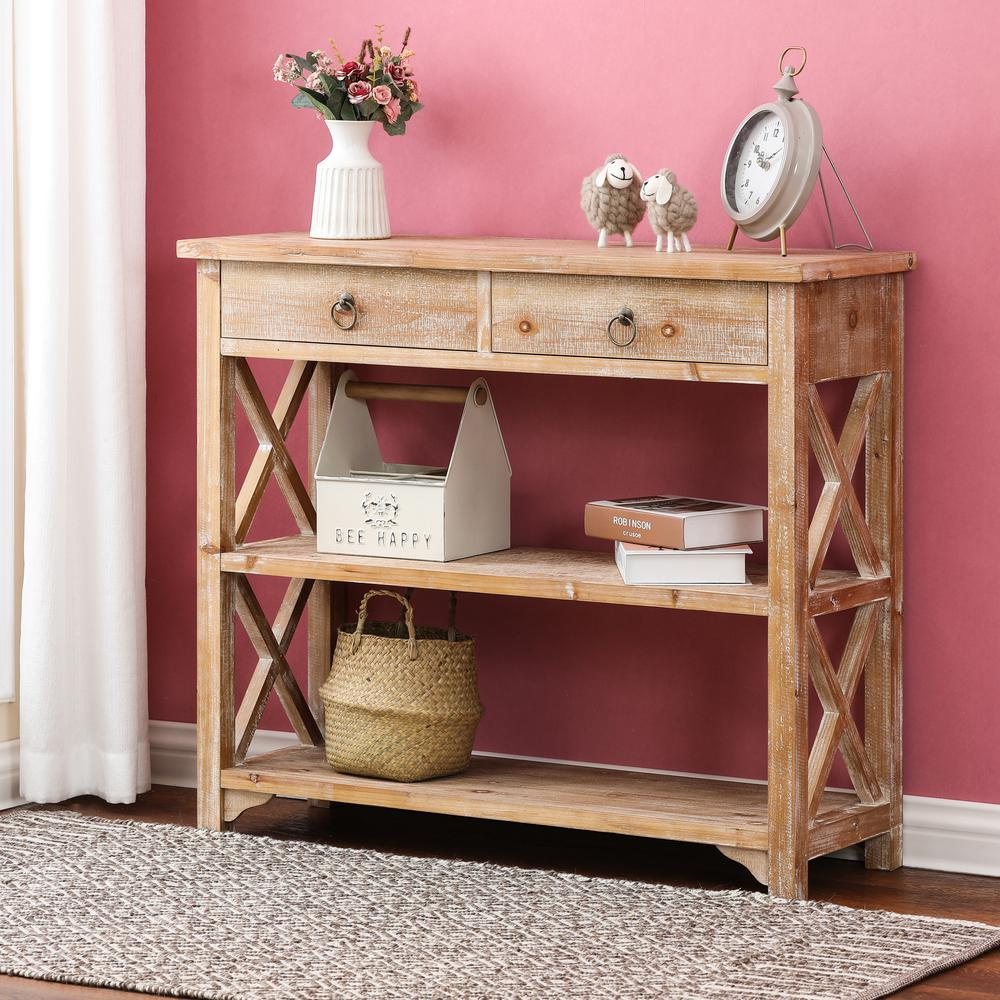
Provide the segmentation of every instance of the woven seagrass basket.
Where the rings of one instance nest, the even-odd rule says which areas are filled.
[[[326,758],[338,772],[410,782],[457,773],[468,767],[475,732],[483,711],[477,688],[474,640],[454,631],[454,596],[451,603],[450,629],[415,628],[412,607],[405,597],[390,590],[367,591],[360,605],[357,623],[340,627],[330,675],[320,690],[325,709]],[[368,601],[379,594],[397,599],[403,607],[403,622],[368,622]]]

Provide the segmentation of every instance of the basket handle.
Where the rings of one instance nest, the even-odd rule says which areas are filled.
[[[417,658],[417,645],[412,606],[405,596],[393,591],[380,589],[369,591],[365,594],[359,607],[357,624],[352,642],[352,654],[357,652],[360,647],[363,631],[367,616],[367,607],[369,599],[376,596],[385,596],[392,597],[400,603],[403,609],[405,622],[408,634],[408,651],[410,660]]]
[[[406,621],[405,619],[406,611],[405,607],[401,608],[400,616],[396,624],[396,638],[403,638],[406,631]],[[414,587],[409,587],[405,589],[404,595],[407,601],[411,601],[414,591]]]
[[[455,591],[449,591],[448,621],[447,638],[449,642],[457,642],[456,615],[457,596]],[[403,608],[396,624],[396,638],[402,638],[406,627],[405,608]],[[407,601],[412,600],[414,588],[409,586],[405,591],[405,597]]]

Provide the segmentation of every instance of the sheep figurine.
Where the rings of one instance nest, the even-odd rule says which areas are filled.
[[[667,238],[667,253],[672,252],[676,249],[690,252],[692,248],[687,234],[697,221],[697,204],[691,192],[678,184],[675,173],[662,167],[657,173],[649,177],[641,186],[640,195],[644,202],[650,203],[650,223],[657,237],[656,252],[663,250],[663,236]]]
[[[589,222],[599,233],[597,245],[601,249],[607,246],[608,234],[621,234],[627,247],[632,247],[632,232],[642,219],[646,210],[639,191],[642,179],[635,167],[619,153],[607,157],[603,166],[583,180],[581,195],[581,206]]]

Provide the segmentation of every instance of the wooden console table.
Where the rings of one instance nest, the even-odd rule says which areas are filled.
[[[901,864],[902,382],[903,273],[916,266],[912,252],[802,253],[696,251],[669,255],[561,241],[400,238],[368,242],[317,241],[296,233],[180,241],[178,256],[198,259],[199,824],[216,830],[274,794],[614,832],[715,844],[782,897],[806,897],[808,859],[863,841],[867,866],[891,870]],[[345,363],[759,384],[768,390],[769,565],[745,587],[626,587],[609,554],[522,548],[446,563],[316,554],[310,469],[298,472],[284,440],[308,391],[310,463],[314,462],[325,431],[336,367]],[[336,774],[323,761],[318,688],[327,673],[345,582],[757,615],[768,618],[768,785],[477,757],[466,774],[412,786]],[[270,476],[275,476],[301,532],[291,537],[247,541],[254,515]],[[246,757],[265,702],[275,689],[303,746]],[[839,439],[832,431],[815,385],[835,378],[856,380],[853,403]],[[260,659],[238,707],[234,693],[234,617],[241,618]],[[236,399],[240,400],[260,444],[244,483],[237,489],[234,455]],[[853,610],[853,623],[841,663],[833,664],[815,623],[818,615]],[[273,410],[268,408],[247,363],[248,357],[289,362],[286,381]],[[308,603],[308,690],[302,693],[284,656]],[[256,573],[291,580],[273,625],[268,622],[249,582]],[[822,568],[836,523],[842,524],[857,568],[851,572]],[[635,314],[634,339],[623,347],[608,339],[608,322],[625,305]],[[811,518],[807,494],[810,445],[826,481]],[[853,792],[825,790],[838,748],[851,775]],[[358,319],[350,331],[334,325],[331,308],[350,291]],[[812,749],[807,729],[810,681],[825,710]],[[864,679],[864,738],[848,710]],[[863,451],[866,489],[862,504],[851,478]]]

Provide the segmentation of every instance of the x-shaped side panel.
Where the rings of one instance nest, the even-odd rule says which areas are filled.
[[[883,387],[884,375],[877,374],[860,378],[839,443],[835,438],[815,386],[809,386],[809,436],[818,463],[826,481],[809,530],[809,583],[814,584],[822,568],[838,518],[842,524],[860,575],[867,578],[880,577],[887,571],[873,540],[852,482],[852,475],[863,447],[872,413]]]
[[[814,618],[809,620],[808,627],[810,674],[824,710],[818,733],[809,758],[808,777],[810,818],[815,816],[839,745],[859,799],[870,805],[882,800],[883,792],[850,710],[875,634],[883,602],[875,602],[857,608],[839,670],[835,671]]]
[[[315,534],[316,518],[313,503],[288,451],[285,439],[303,400],[316,367],[316,362],[296,361],[292,364],[273,413],[268,408],[246,359],[235,358],[236,390],[260,445],[236,501],[236,540],[239,544],[246,538],[270,476],[274,473],[300,531]]]
[[[300,741],[304,744],[317,746],[323,744],[323,736],[285,657],[288,648],[309,596],[312,584],[311,580],[291,580],[276,618],[274,631],[271,627],[245,575],[237,575],[235,597],[236,610],[259,657],[258,663],[238,712],[236,722],[237,744],[236,756],[239,761],[245,757],[271,689],[276,689],[283,707]]]

